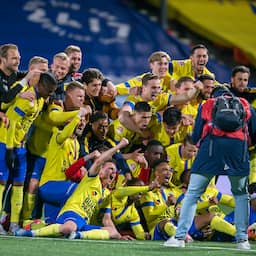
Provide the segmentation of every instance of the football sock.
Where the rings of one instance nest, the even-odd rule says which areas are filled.
[[[167,235],[171,237],[175,235],[176,231],[176,227],[170,222],[167,222],[164,226],[164,231],[165,231]]]
[[[31,218],[31,216],[35,203],[36,198],[36,194],[33,194],[26,192],[24,197],[23,210],[23,219],[26,220]]]
[[[234,208],[235,206],[235,200],[233,196],[229,195],[222,194],[222,195],[219,201],[220,204],[223,204]]]
[[[51,224],[49,225],[39,229],[35,230],[32,231],[34,237],[35,236],[41,237],[48,236],[53,236],[61,233],[60,232],[59,230],[61,225],[62,224]]]
[[[81,238],[82,239],[96,239],[101,240],[106,239],[110,239],[110,236],[108,231],[103,229],[98,229],[94,230],[84,231],[80,232]]]
[[[20,215],[22,207],[23,201],[23,186],[14,186],[12,187],[11,202],[11,217],[10,222],[13,223],[11,222],[19,223]]]
[[[250,159],[250,169],[249,180],[249,184],[254,183],[256,183],[256,154],[253,152],[251,152]]]
[[[0,184],[0,214],[3,209],[2,208],[3,206],[2,205],[3,195],[5,187],[5,185]]]
[[[235,236],[236,230],[235,226],[229,223],[220,217],[215,215],[211,221],[210,225],[212,229],[225,233],[232,236]]]

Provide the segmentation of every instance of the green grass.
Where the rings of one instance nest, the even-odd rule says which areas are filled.
[[[169,256],[167,255],[176,256],[205,256],[203,255],[213,256],[256,255],[256,242],[251,242],[252,250],[248,251],[237,250],[235,244],[231,243],[199,242],[190,243],[184,248],[169,248],[163,247],[163,241],[127,241],[111,240],[107,241],[79,240],[73,240],[50,238],[28,238],[6,237],[0,236],[0,255],[3,256],[27,256],[31,255],[40,256],[74,256],[78,255],[89,256],[149,256],[153,255],[156,256]]]

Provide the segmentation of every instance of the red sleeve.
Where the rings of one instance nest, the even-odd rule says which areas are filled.
[[[147,185],[148,185],[150,181],[150,175],[151,171],[150,168],[141,168],[141,170],[138,178],[144,182],[146,186]]]
[[[66,169],[65,173],[67,178],[72,181],[79,182],[83,177],[81,169],[81,167],[85,165],[86,164],[86,160],[85,162],[84,157],[82,157],[74,163],[68,168]]]

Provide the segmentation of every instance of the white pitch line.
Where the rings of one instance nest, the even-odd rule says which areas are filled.
[[[25,238],[29,239],[42,240],[61,241],[66,242],[70,242],[91,243],[95,243],[114,244],[141,245],[150,245],[145,241],[141,241],[135,240],[131,241],[123,240],[89,240],[76,239],[72,240],[61,238],[40,237],[25,237],[5,236],[0,236],[0,238],[7,238],[20,239]],[[246,252],[250,253],[251,252],[255,252],[256,254],[256,249],[247,250],[243,250],[235,248],[224,247],[204,246],[199,246],[195,244],[197,243],[190,243],[184,248],[179,248],[182,250],[191,249],[195,248],[196,249],[203,249],[216,250],[237,251]],[[169,247],[164,247],[163,244],[157,243],[157,241],[154,242],[149,244],[152,246],[158,247],[160,246],[163,248],[167,248]]]

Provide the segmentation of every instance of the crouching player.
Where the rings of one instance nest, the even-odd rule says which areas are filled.
[[[122,237],[116,229],[111,220],[103,221],[104,227],[98,226],[90,225],[90,218],[97,212],[104,197],[104,191],[98,175],[101,170],[102,164],[111,157],[114,153],[127,145],[129,143],[124,137],[119,144],[101,154],[94,162],[85,177],[81,181],[72,195],[67,201],[61,210],[57,218],[56,224],[54,224],[32,231],[28,231],[21,229],[14,234],[17,236],[54,236],[58,234],[68,235],[72,234],[72,237],[84,239],[107,239],[112,238],[121,239]]]

